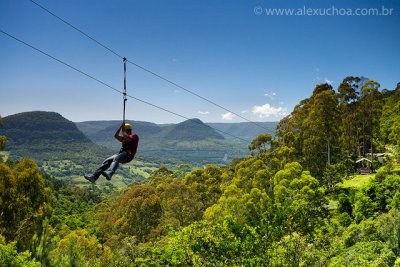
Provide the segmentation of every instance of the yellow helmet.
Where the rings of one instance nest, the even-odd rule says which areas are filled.
[[[128,123],[125,123],[124,128],[127,129],[132,130],[132,125]]]

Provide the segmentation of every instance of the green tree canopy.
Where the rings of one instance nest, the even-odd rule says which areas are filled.
[[[139,241],[143,241],[147,239],[152,230],[158,225],[162,215],[162,209],[160,197],[157,193],[155,188],[147,184],[136,184],[127,190],[110,205],[107,209],[103,216],[104,218],[101,225],[104,235],[108,238],[115,236],[119,236],[122,238],[128,236],[136,236]]]
[[[254,138],[248,147],[252,155],[255,155],[256,150],[258,153],[258,154],[262,153],[266,151],[268,146],[270,147],[271,145],[272,138],[271,134],[261,134]]]
[[[0,210],[2,211],[0,217],[0,229],[1,233],[8,241],[17,240],[19,246],[27,248],[34,233],[41,227],[43,219],[51,213],[50,200],[50,189],[45,186],[45,182],[43,177],[39,172],[37,165],[32,160],[24,159],[16,163],[12,169],[4,163],[0,163]]]
[[[40,263],[33,259],[31,259],[31,253],[28,251],[23,252],[19,252],[17,251],[16,242],[6,243],[5,239],[1,234],[0,237],[0,266],[9,267],[40,267],[41,265]]]

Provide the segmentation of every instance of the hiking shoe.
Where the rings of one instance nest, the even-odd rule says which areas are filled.
[[[106,171],[104,172],[102,172],[102,174],[107,180],[111,180],[112,176],[113,175]]]
[[[90,182],[94,184],[96,180],[91,176],[84,175],[84,178]]]

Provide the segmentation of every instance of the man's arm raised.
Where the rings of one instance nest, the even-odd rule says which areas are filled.
[[[114,135],[114,139],[115,138],[120,141],[122,141],[122,136],[119,135],[121,130],[122,128],[123,130],[124,124],[122,124],[116,131]]]

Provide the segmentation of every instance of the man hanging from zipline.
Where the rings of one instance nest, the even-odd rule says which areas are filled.
[[[123,122],[121,126],[115,132],[114,136],[118,141],[122,143],[122,147],[119,153],[112,156],[103,161],[102,165],[90,176],[84,175],[85,179],[93,183],[98,179],[100,175],[105,176],[107,180],[110,180],[117,169],[120,163],[127,163],[133,160],[137,150],[139,139],[138,135],[136,133],[132,133],[132,126],[125,122],[125,111],[127,98],[126,89],[126,63],[127,59],[123,57],[124,69],[124,80],[123,103]],[[120,135],[121,129],[122,131],[122,135]]]
[[[132,126],[127,123],[123,123],[116,131],[114,135],[115,138],[122,143],[122,147],[119,153],[112,156],[103,161],[102,165],[90,176],[85,175],[84,178],[93,183],[98,179],[100,175],[105,176],[107,180],[110,180],[117,169],[120,163],[127,163],[133,160],[136,153],[139,140],[138,134],[132,132]],[[120,135],[121,129],[122,131],[122,135]]]

